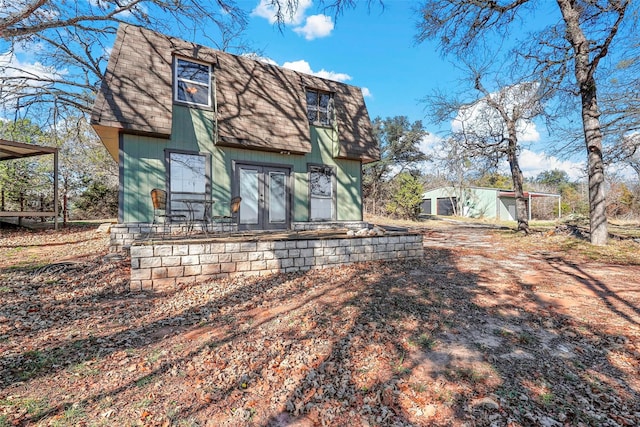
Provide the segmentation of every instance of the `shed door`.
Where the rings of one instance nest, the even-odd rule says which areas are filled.
[[[454,203],[457,204],[457,200],[454,196],[453,198],[437,198],[437,215],[450,216],[454,215],[455,210],[454,209]]]
[[[422,213],[427,215],[431,215],[431,199],[425,199],[422,204],[421,207]]]

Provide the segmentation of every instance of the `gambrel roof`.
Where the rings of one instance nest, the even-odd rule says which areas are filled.
[[[244,57],[223,52],[164,35],[136,26],[121,23],[103,81],[92,111],[91,122],[112,155],[117,158],[119,132],[139,134],[168,138],[171,134],[173,98],[173,59],[177,57],[205,62],[213,66],[213,79],[212,86],[217,127],[217,145],[278,152],[286,151],[297,155],[311,152],[310,126],[307,115],[305,90],[309,88],[334,93],[338,146],[333,155],[337,158],[358,159],[367,162],[379,159],[379,151],[372,134],[372,127],[361,90],[357,87],[312,76]]]

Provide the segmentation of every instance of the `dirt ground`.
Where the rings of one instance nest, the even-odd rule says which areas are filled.
[[[579,252],[573,238],[555,233],[537,233],[524,237],[505,230],[451,223],[416,227],[424,235],[425,256],[420,261],[364,264],[296,274],[214,281],[162,294],[131,293],[128,288],[128,260],[107,257],[108,237],[92,228],[31,232],[0,231],[0,425],[77,426],[640,426],[640,260],[640,244],[631,240],[615,247],[629,255],[624,265],[612,257]]]

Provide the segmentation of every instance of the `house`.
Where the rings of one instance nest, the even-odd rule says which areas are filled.
[[[438,215],[449,216],[453,215],[474,218],[488,218],[511,221],[517,220],[515,191],[480,187],[467,187],[459,188],[450,186],[431,189],[423,194],[423,202],[421,206],[422,213],[426,215]],[[547,198],[557,198],[557,202],[550,207],[546,207],[546,212],[552,212],[557,206],[558,218],[560,214],[560,194],[533,192],[524,192],[529,221],[532,217],[532,203],[534,199]]]
[[[230,201],[235,196],[243,197],[236,226],[241,230],[291,229],[308,224],[362,221],[362,164],[379,159],[379,152],[361,90],[353,86],[297,72],[246,57],[233,55],[128,24],[121,24],[91,116],[92,125],[108,151],[119,164],[119,205],[118,222],[122,224],[149,224],[154,216],[149,192],[154,188],[167,190],[168,210],[184,211],[183,198],[213,200],[212,215],[228,215]]]

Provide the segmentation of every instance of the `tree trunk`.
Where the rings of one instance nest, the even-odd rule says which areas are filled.
[[[590,242],[595,245],[606,245],[608,241],[608,230],[606,212],[606,207],[604,169],[602,149],[602,135],[599,118],[599,111],[597,103],[595,80],[591,78],[581,89],[582,107],[582,114],[588,159],[589,204],[590,210]]]
[[[596,82],[594,77],[595,65],[591,63],[590,43],[580,26],[580,19],[581,11],[575,3],[569,0],[557,0],[566,25],[566,36],[574,51],[575,59],[575,66],[574,73],[579,86],[582,107],[581,111],[588,161],[589,200],[590,220],[590,242],[595,245],[607,245],[608,236],[604,187],[604,170],[602,150],[602,136],[597,98]]]
[[[68,200],[66,190],[63,195],[63,227],[66,227],[68,220]]]
[[[523,175],[519,163],[517,155],[517,139],[516,122],[508,119],[507,124],[509,137],[508,141],[507,154],[508,160],[510,167],[516,202],[517,230],[529,234],[528,214],[526,199],[524,195],[523,184]]]

